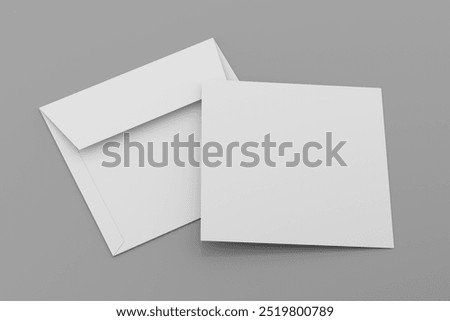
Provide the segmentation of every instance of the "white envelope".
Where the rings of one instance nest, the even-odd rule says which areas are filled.
[[[207,166],[204,147],[201,180],[201,240],[207,241],[244,242],[390,248],[394,247],[381,89],[349,87],[243,82],[217,81],[203,84],[202,140],[205,147],[208,142],[218,142],[222,147],[222,154],[212,147],[213,159],[217,167]],[[261,144],[268,133],[272,142],[278,144],[268,149],[270,159],[265,160],[266,154]],[[280,148],[281,144],[290,142],[293,148]],[[260,144],[251,146],[243,147],[248,141]],[[225,154],[232,156],[229,168],[224,161],[230,158]],[[294,156],[298,151],[300,156],[298,166]]]
[[[188,165],[184,168],[172,166],[157,168],[147,166],[143,168],[118,166],[111,169],[100,165],[105,159],[102,149],[104,143],[111,141],[120,142],[123,138],[122,132],[129,132],[132,141],[141,141],[144,145],[150,141],[163,141],[170,142],[175,134],[186,135],[194,133],[199,140],[201,85],[205,80],[238,80],[214,40],[210,39],[164,58],[121,75],[40,108],[42,114],[112,254],[117,255],[134,247],[200,218],[200,200],[199,169]]]

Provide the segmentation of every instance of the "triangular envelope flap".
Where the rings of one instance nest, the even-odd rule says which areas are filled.
[[[95,220],[113,256],[116,255],[124,243],[124,240],[114,220],[102,200],[98,190],[82,160],[79,151],[71,143],[67,141],[66,137],[50,122],[44,114],[43,116],[44,120],[53,136],[55,141],[63,156],[89,208],[93,214]]]
[[[213,38],[141,67],[42,107],[41,110],[66,137],[79,149],[84,148],[197,101],[201,99],[201,83],[206,80],[225,80],[226,77],[217,46]]]

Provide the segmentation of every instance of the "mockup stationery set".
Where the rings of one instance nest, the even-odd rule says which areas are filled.
[[[393,247],[393,238],[381,93],[380,89],[366,88],[239,82],[236,76],[215,41],[211,39],[39,108],[112,254],[116,255],[196,220],[201,218],[201,240],[206,241],[245,242],[367,247]],[[171,161],[163,165],[164,154],[169,148]],[[150,146],[163,146],[157,151],[149,151]],[[189,143],[177,141],[189,138]],[[154,161],[143,161],[146,156]]]

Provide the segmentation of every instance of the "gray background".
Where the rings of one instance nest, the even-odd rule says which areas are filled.
[[[450,234],[449,111],[450,31],[449,6],[443,1],[329,1],[165,1],[56,1],[0,1],[0,141],[1,145],[0,176],[0,299],[59,299],[174,300],[179,299],[334,300],[361,299],[388,300],[450,299]],[[38,107],[213,36],[241,80],[383,87],[383,92],[396,248],[392,250],[229,244],[206,244],[199,241],[199,221],[114,258],[111,256],[39,112]]]

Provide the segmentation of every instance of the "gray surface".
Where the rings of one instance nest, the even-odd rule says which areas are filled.
[[[280,299],[291,300],[400,299],[450,299],[449,127],[450,119],[448,102],[450,55],[448,7],[445,2],[377,1],[372,3],[353,1],[326,2],[274,1],[219,2],[213,1],[166,1],[108,1],[63,3],[59,1],[1,2],[0,7],[0,131],[1,135],[0,198],[0,299],[7,299]],[[215,37],[239,77],[244,80],[381,87],[383,91],[395,239],[395,250],[263,246],[235,244],[202,244],[199,240],[199,221],[115,258],[111,256],[37,108],[48,103],[205,39]]]

